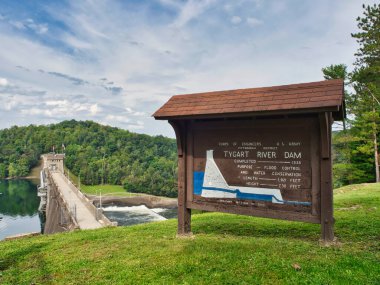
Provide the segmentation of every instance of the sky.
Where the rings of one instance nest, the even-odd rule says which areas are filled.
[[[292,0],[139,0],[119,1],[113,0],[85,1],[28,1],[0,0],[0,128],[7,128],[14,125],[47,124],[73,119],[80,120],[90,120],[140,133],[174,137],[174,133],[167,121],[155,121],[151,115],[173,95],[200,92],[279,85],[323,80],[321,69],[329,65],[344,63],[351,69],[358,46],[351,33],[357,31],[356,18],[363,14],[362,3],[373,4],[375,0],[322,0],[318,1]]]

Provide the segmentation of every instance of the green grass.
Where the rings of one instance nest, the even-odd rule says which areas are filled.
[[[335,232],[339,242],[336,246],[323,247],[318,242],[320,225],[266,219],[218,213],[212,213],[193,215],[192,222],[193,238],[176,238],[176,220],[172,220],[128,227],[108,228],[36,237],[19,240],[0,242],[0,284],[272,284],[380,284],[380,184],[367,184],[359,186],[351,186],[335,190]],[[302,269],[295,270],[292,264],[298,264]]]
[[[92,195],[100,195],[100,191],[102,196],[135,196],[139,194],[136,194],[127,192],[121,185],[91,185],[93,186],[87,185],[81,185],[81,191],[84,193]]]
[[[79,178],[75,175],[73,173],[69,172],[70,179],[78,188],[79,184],[80,184],[80,189],[83,193],[93,195],[100,195],[100,190],[103,197],[104,196],[127,196],[127,197],[131,196],[135,196],[139,194],[136,194],[127,192],[121,185],[111,185],[107,184],[103,185],[85,185],[79,182]],[[65,174],[66,174],[68,170],[65,166]]]

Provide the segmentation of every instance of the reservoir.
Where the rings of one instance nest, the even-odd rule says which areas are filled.
[[[32,232],[41,232],[41,220],[38,212],[39,198],[37,195],[37,185],[30,180],[22,179],[17,179],[15,180],[0,180],[0,240],[3,240],[5,237],[18,234]]]

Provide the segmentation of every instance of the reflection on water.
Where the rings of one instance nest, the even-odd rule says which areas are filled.
[[[8,236],[22,233],[35,232],[41,232],[41,222],[38,211],[39,201],[37,194],[37,185],[28,180],[22,179],[16,180],[0,180],[0,240],[1,240]]]
[[[155,221],[159,221],[177,217],[177,209],[173,209],[157,208],[150,209],[143,205],[139,206],[123,207],[112,206],[103,208],[105,216],[112,221],[117,221],[119,226],[126,226],[144,223]]]

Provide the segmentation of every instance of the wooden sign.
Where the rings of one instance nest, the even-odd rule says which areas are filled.
[[[340,119],[341,108],[334,112],[329,109],[302,109],[294,108],[290,111],[270,112],[239,113],[223,113],[213,114],[208,105],[194,114],[190,108],[184,109],[184,114],[178,115],[178,96],[169,102],[153,115],[157,118],[168,118],[176,133],[178,148],[178,233],[183,234],[191,233],[191,209],[207,210],[315,223],[321,223],[322,237],[325,241],[333,240],[332,180],[331,163],[331,126],[334,117]],[[201,101],[210,98],[214,100],[218,97],[207,93],[183,96],[184,105],[194,104],[196,111]],[[335,88],[335,99],[342,107],[342,88]],[[291,85],[281,91],[290,95],[293,90]],[[248,100],[255,98],[255,89],[250,89]],[[233,108],[242,103],[236,96],[232,98],[237,102]],[[342,82],[334,81],[334,84],[341,86]],[[236,90],[228,93],[242,94]],[[326,88],[325,81],[321,86]],[[276,98],[272,96],[274,103]],[[299,94],[304,94],[298,90]]]
[[[280,121],[272,120],[260,123],[257,127],[253,121],[244,121],[230,122],[230,129],[223,123],[200,123],[192,125],[194,146],[189,152],[193,152],[193,195],[191,201],[195,203],[200,202],[240,206],[255,209],[275,209],[298,213],[316,213],[318,201],[314,194],[314,212],[312,206],[313,202],[312,181],[312,163],[317,164],[317,157],[313,156],[311,145],[316,145],[316,137],[311,137],[309,130],[316,127],[311,120],[307,121],[282,120]],[[304,215],[299,219],[305,219]]]

